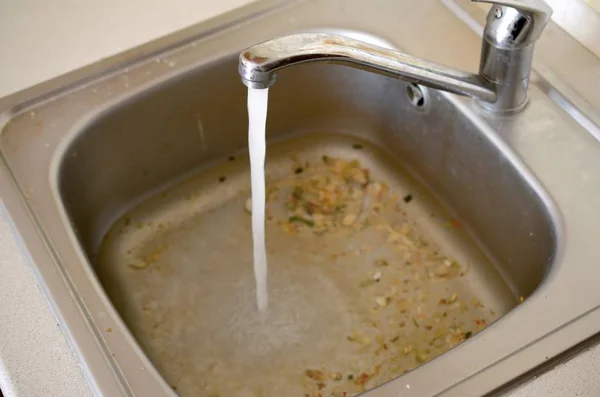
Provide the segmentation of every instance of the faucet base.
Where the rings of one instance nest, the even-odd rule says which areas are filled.
[[[482,45],[479,74],[495,92],[497,96],[496,101],[488,102],[479,101],[483,108],[493,113],[508,114],[518,112],[526,106],[527,100],[527,93],[534,49],[534,44],[529,44],[519,48],[504,48],[490,43],[485,36]]]

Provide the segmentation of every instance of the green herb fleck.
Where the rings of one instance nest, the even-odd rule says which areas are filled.
[[[412,316],[413,325],[414,323],[415,327],[420,328],[419,324],[414,316],[413,318]]]
[[[360,144],[356,143],[352,145],[353,148],[359,150],[363,148],[364,147]]]
[[[410,203],[413,199],[413,198],[412,194],[407,194],[409,195],[406,195],[403,199],[405,203]]]
[[[383,259],[376,259],[374,263],[374,266],[377,267],[385,267],[389,266],[389,262],[387,260]]]
[[[324,155],[322,156],[322,160],[325,164],[330,165],[334,164],[333,163],[333,159],[330,157],[326,155]]]
[[[311,220],[306,219],[302,217],[297,216],[293,216],[288,219],[289,224],[290,223],[302,223],[309,227],[314,227],[314,222]]]

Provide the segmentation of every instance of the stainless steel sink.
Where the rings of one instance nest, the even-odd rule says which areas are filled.
[[[366,11],[355,1],[321,0],[259,3],[32,90],[1,100],[0,136],[2,197],[30,255],[34,270],[96,393],[104,395],[173,395],[173,385],[183,395],[204,395],[196,362],[204,353],[195,333],[173,328],[197,326],[202,294],[194,287],[203,280],[190,270],[220,265],[223,275],[250,270],[248,216],[240,210],[248,194],[246,89],[237,75],[238,51],[263,39],[294,32],[326,30],[366,34],[405,51],[458,67],[476,65],[480,39],[444,5],[435,1],[373,2]],[[582,123],[559,105],[570,99],[556,92],[566,81],[554,81],[547,75],[534,75],[527,109],[512,117],[489,116],[466,98],[334,65],[306,65],[281,72],[271,91],[268,124],[269,158],[266,172],[273,175],[291,166],[290,158],[318,159],[323,153],[357,158],[401,192],[409,192],[416,197],[410,208],[421,226],[446,245],[449,253],[472,263],[472,271],[456,287],[478,296],[493,311],[495,322],[446,353],[366,393],[370,396],[475,396],[500,393],[521,377],[600,331],[600,295],[596,294],[600,248],[597,243],[600,144],[584,126],[595,128],[596,113],[586,108],[588,123]],[[155,273],[142,277],[131,251],[148,256],[167,239],[178,255],[176,263],[153,258]],[[461,231],[447,231],[448,219],[460,219]],[[169,326],[148,332],[159,317]],[[414,34],[414,20],[420,20],[420,34]],[[145,309],[148,300],[160,304]],[[184,264],[183,254],[195,259]],[[444,39],[454,46],[439,46]]]

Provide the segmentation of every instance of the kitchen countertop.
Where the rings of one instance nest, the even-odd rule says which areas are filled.
[[[0,0],[0,93],[1,97],[152,40],[250,2],[250,0],[221,0],[217,2],[205,0],[175,0],[159,3],[148,0],[132,0],[125,2],[118,0],[58,0],[53,2]],[[92,394],[82,370],[36,281],[34,273],[19,249],[19,244],[10,226],[10,221],[0,201],[0,336],[0,388],[6,397],[17,396],[88,396]],[[513,391],[510,397],[565,396],[594,397],[600,395],[600,346],[596,345]]]

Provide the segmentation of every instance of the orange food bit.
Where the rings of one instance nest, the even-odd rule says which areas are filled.
[[[369,375],[367,373],[363,372],[360,376],[359,378],[359,382],[362,386],[363,385],[369,380]]]

